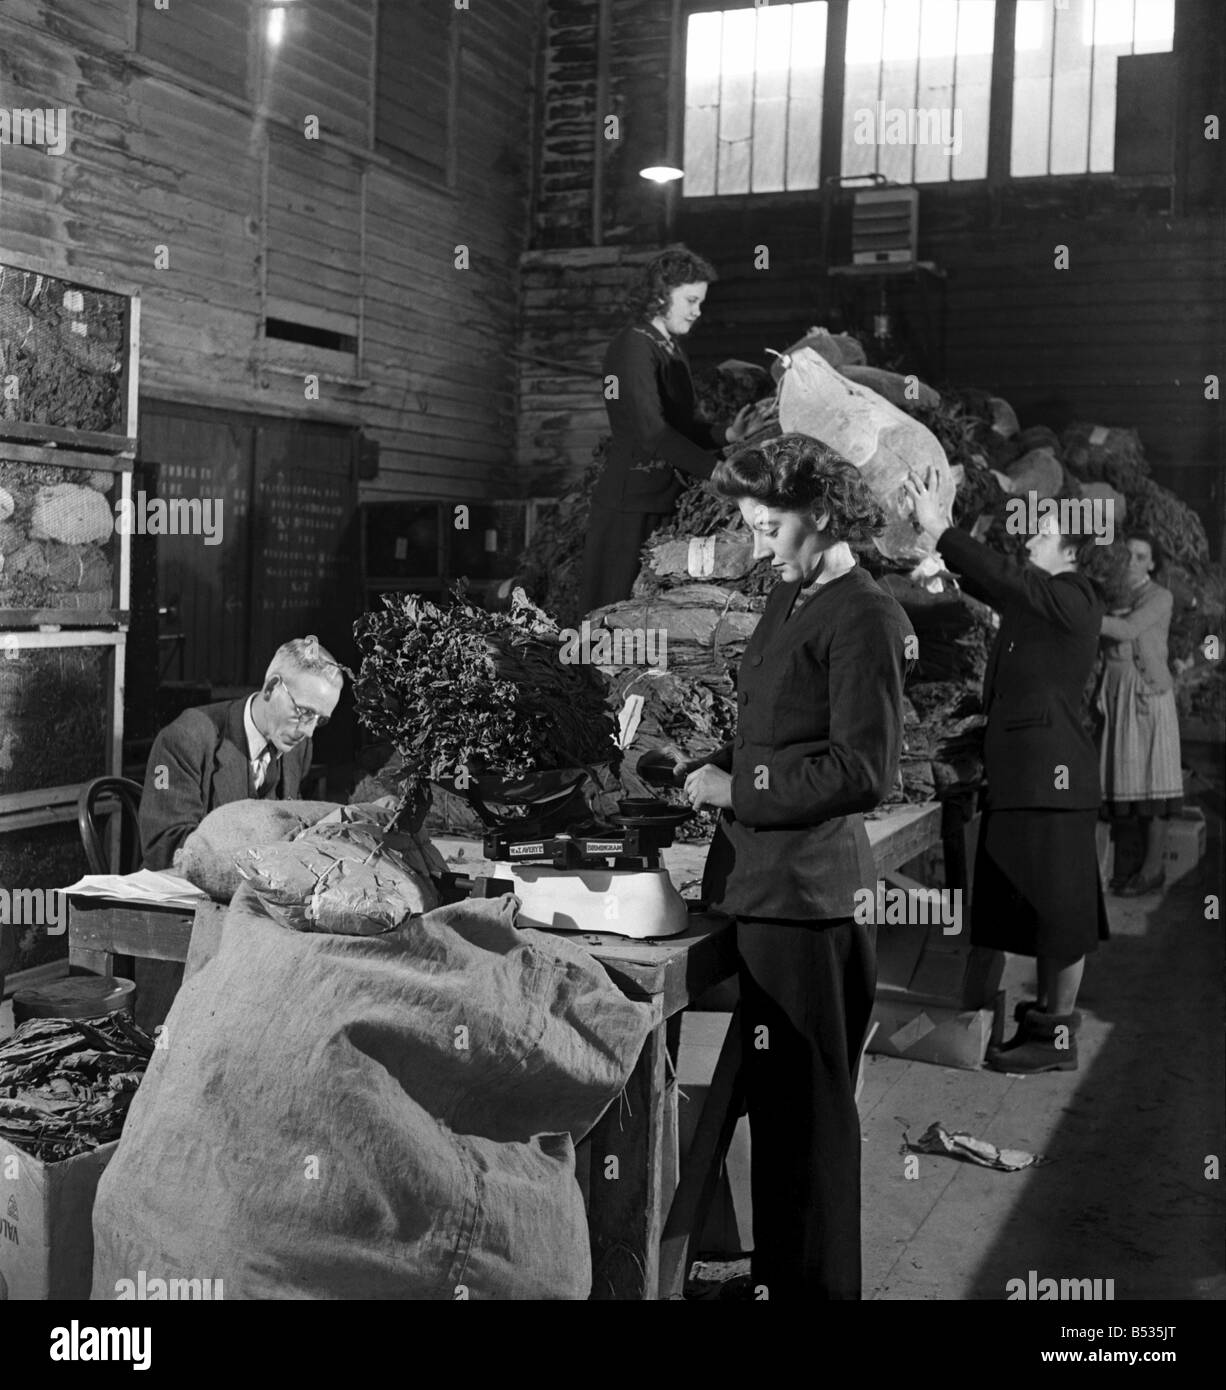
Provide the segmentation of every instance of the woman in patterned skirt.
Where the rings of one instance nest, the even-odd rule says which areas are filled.
[[[1168,639],[1173,607],[1172,593],[1151,578],[1161,555],[1151,534],[1136,530],[1129,532],[1131,605],[1103,618],[1101,630],[1106,662],[1098,694],[1098,707],[1105,721],[1100,744],[1100,769],[1106,811],[1117,821],[1135,816],[1142,828],[1144,859],[1139,869],[1129,877],[1116,875],[1110,886],[1121,896],[1138,896],[1162,889],[1166,877],[1163,862],[1168,818],[1180,808],[1182,793],[1181,755],[1174,685],[1168,663]]]

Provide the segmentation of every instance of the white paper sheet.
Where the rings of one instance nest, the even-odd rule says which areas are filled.
[[[74,884],[55,891],[68,895],[104,898],[139,904],[191,908],[208,899],[208,895],[179,875],[163,871],[141,870],[129,875],[87,875]]]

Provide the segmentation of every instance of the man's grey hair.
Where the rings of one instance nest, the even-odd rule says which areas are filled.
[[[316,636],[310,635],[304,638],[292,639],[278,648],[267,669],[264,680],[265,686],[273,677],[302,673],[315,675],[338,687],[343,686],[344,674],[347,670],[322,645]]]

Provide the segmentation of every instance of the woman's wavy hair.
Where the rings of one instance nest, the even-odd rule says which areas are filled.
[[[834,450],[809,436],[792,432],[739,451],[717,464],[710,482],[720,496],[734,501],[749,498],[776,509],[808,513],[815,519],[828,514],[826,534],[832,541],[844,541],[855,547],[865,547],[886,528],[885,514],[858,469]]]
[[[1107,545],[1100,545],[1093,536],[1062,534],[1066,547],[1073,551],[1079,573],[1085,576],[1098,594],[1108,612],[1130,606],[1133,601],[1129,578],[1130,553],[1125,543],[1117,538]]]
[[[696,283],[709,283],[717,279],[715,268],[704,258],[682,246],[667,250],[654,258],[644,269],[642,278],[629,293],[625,306],[635,321],[650,319],[667,307],[671,291],[681,285]]]
[[[1149,531],[1142,528],[1137,527],[1127,529],[1124,538],[1125,542],[1138,541],[1144,542],[1150,550],[1154,568],[1153,573],[1157,573],[1164,563],[1164,554],[1155,536]]]

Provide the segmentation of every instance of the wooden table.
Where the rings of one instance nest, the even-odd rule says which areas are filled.
[[[587,1201],[593,1265],[593,1299],[652,1300],[680,1295],[687,1270],[690,1238],[701,1225],[731,1133],[739,1116],[740,1037],[737,1018],[732,1021],[676,1192],[666,1201],[665,1153],[676,1132],[676,1086],[669,1081],[670,1067],[675,1067],[682,1012],[708,990],[736,973],[735,935],[730,920],[719,915],[694,913],[691,927],[679,937],[641,942],[606,934],[576,936],[628,996],[651,1001],[657,1020],[623,1093],[577,1149],[578,1176]],[[70,971],[131,976],[137,960],[187,962],[191,952],[193,969],[215,949],[227,907],[209,902],[194,910],[134,906],[107,900],[70,897],[68,929]],[[941,806],[931,803],[902,807],[866,824],[879,874],[889,873],[941,842]],[[705,859],[705,846],[676,846],[669,867],[678,879]]]

